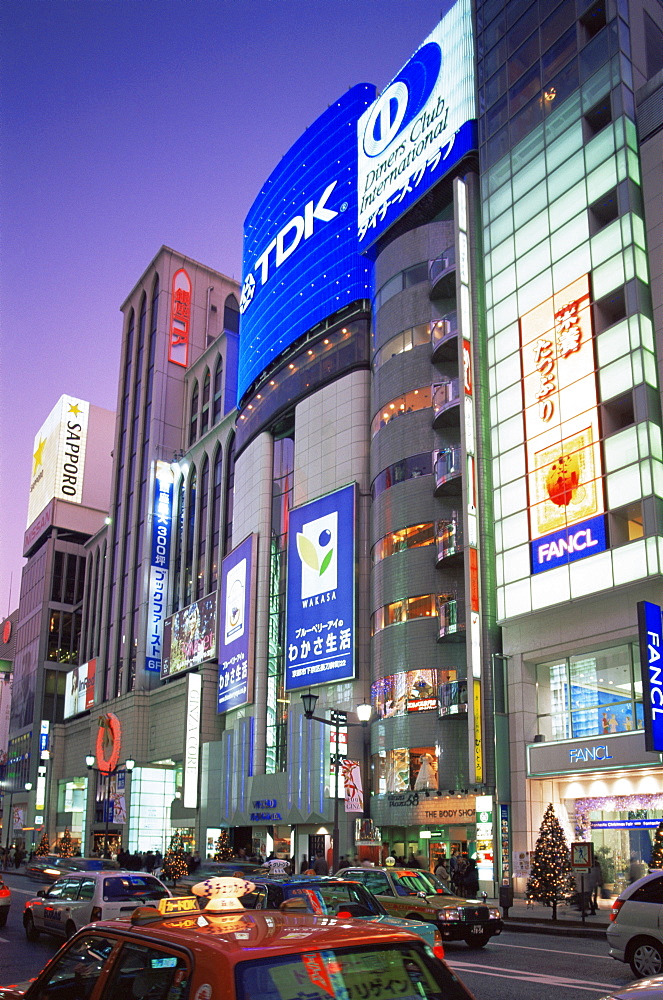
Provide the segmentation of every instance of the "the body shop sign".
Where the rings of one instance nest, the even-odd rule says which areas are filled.
[[[663,626],[661,606],[642,600],[637,604],[642,682],[643,686],[643,704],[645,739],[645,746],[648,751],[663,751]]]
[[[254,653],[253,606],[255,583],[257,536],[252,534],[241,543],[223,560],[220,615],[218,699],[218,712],[223,712],[251,702],[253,698],[253,657]]]
[[[398,74],[362,116],[358,124],[358,231],[360,246],[366,248],[428,191],[466,152],[477,147],[472,16],[470,0],[458,0]]]
[[[150,572],[147,605],[147,626],[145,670],[160,672],[163,654],[163,634],[164,614],[167,596],[172,516],[173,488],[173,476],[171,466],[164,461],[157,461],[152,516]]]
[[[289,523],[286,640],[286,691],[312,685],[348,679],[354,677],[355,486],[351,485],[291,511]]]

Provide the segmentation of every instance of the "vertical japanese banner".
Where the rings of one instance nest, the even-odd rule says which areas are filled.
[[[223,712],[251,702],[253,698],[254,620],[254,605],[257,546],[257,535],[251,534],[223,560],[221,576],[221,601],[219,617],[219,649],[218,712]]]
[[[191,310],[191,284],[188,274],[184,269],[180,269],[173,276],[170,326],[169,361],[187,368],[190,334]]]
[[[360,762],[346,758],[342,763],[342,770],[345,793],[345,813],[363,813],[364,807],[363,789]]]
[[[167,597],[172,517],[173,487],[173,476],[170,464],[162,461],[157,461],[152,518],[151,559],[147,606],[146,647],[145,670],[160,672],[163,653],[163,624]]]
[[[353,678],[354,674],[355,548],[355,485],[353,484],[290,511],[289,521],[286,632],[286,690],[290,691],[312,685]]]
[[[591,319],[589,277],[584,275],[520,318],[521,355],[532,573],[537,573],[605,550],[606,546],[597,387]]]

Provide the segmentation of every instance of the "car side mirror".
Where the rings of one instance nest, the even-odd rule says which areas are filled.
[[[37,891],[37,896],[40,897],[45,897],[46,895],[46,891],[42,889]]]
[[[428,897],[427,896],[426,892],[422,891],[419,891],[415,894],[419,897],[426,899]]]

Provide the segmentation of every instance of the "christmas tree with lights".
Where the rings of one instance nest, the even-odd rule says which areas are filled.
[[[170,879],[175,884],[179,878],[188,873],[188,868],[186,862],[181,836],[178,832],[173,834],[170,845],[163,860],[162,870],[161,875],[162,879]]]
[[[570,853],[566,838],[551,803],[546,809],[537,840],[526,889],[526,897],[553,906],[552,920],[557,920],[557,904],[570,898],[575,891],[575,882],[570,863]]]
[[[45,830],[42,834],[40,842],[35,851],[35,856],[39,857],[43,857],[47,856],[50,852],[50,848],[49,839]]]
[[[67,827],[58,845],[58,851],[61,857],[68,858],[73,856],[73,846],[70,832]]]
[[[215,846],[216,848],[214,856],[214,861],[220,862],[232,859],[234,855],[229,843],[228,833],[224,828],[220,833],[220,834]]]
[[[663,821],[661,821],[658,826],[655,833],[650,863],[650,868],[658,870],[663,868]]]

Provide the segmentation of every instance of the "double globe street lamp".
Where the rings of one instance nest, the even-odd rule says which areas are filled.
[[[356,707],[356,714],[360,721],[356,723],[347,721],[347,713],[334,709],[330,709],[330,718],[318,717],[314,713],[319,696],[310,691],[306,694],[301,694],[306,719],[313,720],[328,726],[333,726],[335,731],[335,751],[333,759],[334,787],[332,872],[337,873],[339,866],[339,806],[338,785],[341,762],[340,747],[340,728],[345,727],[361,727],[366,728],[372,711],[370,704],[362,704]]]
[[[119,764],[113,767],[109,764],[101,767],[94,767],[96,757],[91,754],[86,756],[85,760],[88,770],[106,776],[104,803],[105,830],[104,839],[104,854],[109,856],[109,830],[111,803],[111,797],[110,793],[111,783],[111,778],[119,772],[125,770],[129,772],[133,771],[135,765],[135,761],[129,757],[123,764]]]

